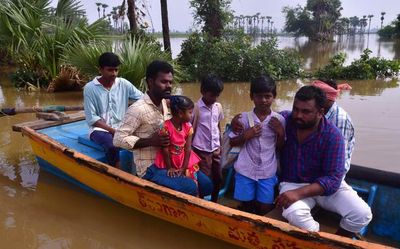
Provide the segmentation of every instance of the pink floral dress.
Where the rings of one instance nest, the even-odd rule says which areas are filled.
[[[170,137],[170,144],[169,149],[172,166],[173,168],[178,169],[182,168],[184,159],[186,139],[188,138],[188,136],[193,134],[193,130],[192,126],[189,122],[183,123],[181,131],[177,130],[174,126],[170,120],[166,120],[160,132],[166,132]],[[198,163],[201,159],[195,152],[191,151],[188,166],[186,172],[186,176],[196,180],[196,173],[199,169]],[[155,166],[162,169],[167,167],[164,159],[161,148],[156,155],[155,162]]]

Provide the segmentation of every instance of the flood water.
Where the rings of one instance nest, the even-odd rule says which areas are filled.
[[[39,169],[27,140],[18,133],[12,132],[10,127],[14,124],[35,119],[34,114],[21,114],[16,116],[0,117],[0,230],[1,248],[154,248],[236,248],[231,245],[158,219],[105,199],[100,198],[84,191]],[[397,81],[374,81],[349,81],[353,89],[342,93],[337,103],[350,113],[356,128],[356,146],[352,162],[364,166],[400,173],[400,167],[397,163],[400,159],[400,110],[400,87]],[[18,91],[11,86],[6,72],[0,70],[0,108],[17,106],[76,105],[82,104],[82,92],[50,94],[43,92],[32,92]],[[252,104],[249,98],[249,83],[227,83],[220,98],[225,114],[225,122],[230,120],[234,114],[252,109]],[[274,105],[275,110],[290,109],[295,91],[307,82],[293,80],[291,81],[279,82],[277,99]],[[181,84],[174,89],[176,93],[187,95],[196,101],[200,96],[198,83]],[[399,56],[399,51],[394,55],[393,43],[381,47],[381,53],[387,53],[388,57]],[[292,47],[296,46],[292,39]]]

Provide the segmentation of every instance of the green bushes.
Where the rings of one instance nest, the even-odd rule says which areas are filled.
[[[143,82],[147,65],[154,60],[162,60],[169,61],[174,67],[177,76],[174,80],[179,81],[180,69],[170,58],[169,54],[161,51],[159,44],[145,39],[124,39],[117,42],[113,46],[111,42],[96,43],[87,45],[82,45],[68,51],[64,59],[64,63],[73,65],[81,71],[79,72],[90,78],[98,75],[98,58],[103,52],[114,51],[119,56],[122,63],[119,69],[119,76],[127,79],[140,89],[144,90],[145,86]]]
[[[186,76],[185,80],[194,80],[199,79],[205,75],[211,73],[215,73],[227,81],[247,81],[251,78],[261,74],[266,74],[276,79],[280,79],[295,78],[299,76],[301,63],[300,56],[295,52],[291,50],[281,50],[277,48],[277,38],[271,38],[267,41],[263,41],[257,46],[253,46],[250,38],[242,33],[238,32],[230,32],[218,39],[212,38],[205,34],[193,33],[182,45],[182,51],[178,58],[178,63],[183,67]]]
[[[56,78],[60,71],[61,67],[61,60],[66,50],[74,48],[82,44],[86,44],[104,40],[108,29],[106,21],[99,20],[89,25],[86,18],[83,16],[84,12],[80,3],[78,0],[59,0],[55,9],[50,6],[51,0],[38,0],[34,1],[22,0],[3,0],[0,6],[0,42],[4,45],[2,49],[5,49],[18,69],[16,73],[12,78],[14,83],[17,87],[24,87],[29,89],[32,85],[36,87],[45,87]]]
[[[355,60],[348,66],[343,65],[345,61],[346,56],[343,52],[336,55],[331,59],[329,64],[322,68],[318,70],[315,74],[316,77],[321,78],[325,78],[353,80],[361,80],[381,78],[391,77],[391,78],[399,76],[400,68],[400,60],[387,60],[382,58],[374,57],[371,58],[370,55],[372,51],[366,48],[360,58],[360,59]]]

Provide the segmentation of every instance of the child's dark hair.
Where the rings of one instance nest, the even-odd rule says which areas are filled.
[[[210,92],[216,95],[218,95],[222,92],[224,88],[222,80],[217,76],[213,74],[209,74],[201,80],[201,91],[204,92]]]
[[[304,101],[315,100],[316,106],[318,109],[323,108],[326,100],[326,96],[324,92],[320,88],[310,85],[308,86],[304,86],[299,89],[295,95],[295,99],[297,99],[301,101]]]
[[[179,111],[184,111],[189,110],[194,108],[194,104],[192,100],[189,98],[185,96],[179,95],[172,95],[170,98],[170,106],[172,115],[175,115],[179,113]]]
[[[260,76],[251,80],[250,92],[251,94],[258,93],[263,93],[268,92],[272,93],[275,98],[277,94],[276,88],[276,84],[274,80],[271,77],[263,75],[261,76]]]
[[[102,68],[106,66],[111,67],[118,67],[121,63],[118,56],[115,54],[111,52],[106,52],[102,54],[101,54],[98,61],[100,68]]]

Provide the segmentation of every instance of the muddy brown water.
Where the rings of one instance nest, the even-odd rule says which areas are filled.
[[[0,227],[1,248],[189,248],[233,248],[233,246],[212,238],[163,221],[113,202],[99,198],[82,190],[39,169],[26,138],[17,133],[11,131],[11,125],[34,119],[34,114],[21,114],[16,116],[0,117]],[[370,81],[349,82],[354,89],[341,94],[338,103],[351,114],[356,128],[356,146],[353,162],[360,165],[392,171],[400,172],[398,164],[400,144],[400,113],[398,109],[400,105],[400,88],[398,82]],[[17,106],[53,105],[54,104],[77,105],[82,103],[82,92],[52,94],[41,92],[30,92],[18,91],[8,84],[3,84],[6,80],[3,75],[0,79],[0,107]],[[225,122],[230,120],[234,114],[252,109],[252,104],[249,98],[249,83],[228,83],[220,98],[225,114]],[[290,109],[295,91],[306,82],[296,81],[279,82],[277,99],[274,105],[275,110]],[[176,86],[175,93],[184,94],[196,100],[200,97],[198,82]]]

